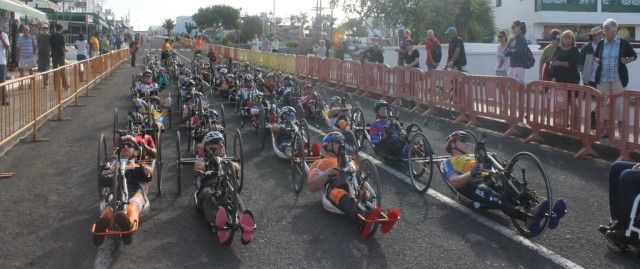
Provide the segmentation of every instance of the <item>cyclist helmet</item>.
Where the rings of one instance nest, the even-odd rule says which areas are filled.
[[[235,77],[233,74],[228,74],[227,77],[227,79],[231,80],[236,78]]]
[[[132,112],[129,117],[132,122],[134,123],[138,123],[138,124],[143,122],[144,120],[144,118],[142,114],[138,112]]]
[[[226,68],[221,68],[220,73],[225,74],[228,72]]]
[[[249,82],[249,81],[253,80],[253,75],[249,74],[246,74],[244,77],[245,82]]]
[[[322,141],[322,145],[325,150],[325,151],[329,152],[336,153],[333,149],[329,150],[327,146],[330,145],[335,142],[335,143],[344,144],[345,138],[345,137],[342,133],[338,132],[331,132],[324,137]]]
[[[342,98],[339,96],[333,96],[331,99],[331,103],[330,101],[331,107],[333,107],[341,104]]]
[[[142,74],[144,75],[148,75],[146,74],[151,75],[152,75],[152,71],[149,69],[145,69]]]
[[[295,119],[296,115],[296,111],[293,107],[289,106],[285,106],[280,110],[280,114],[281,120],[285,114],[287,115],[289,119]]]
[[[218,131],[211,131],[207,133],[202,140],[203,145],[205,145],[210,142],[214,142],[216,144],[222,144],[220,143],[224,142],[224,138],[222,134]]]
[[[377,100],[374,106],[374,112],[378,113],[379,109],[383,107],[383,106],[388,108],[389,105],[387,101],[383,100]]]
[[[469,142],[470,138],[470,136],[467,132],[463,131],[455,131],[449,135],[446,140],[446,150],[448,153],[452,153],[452,150],[454,146],[455,142],[460,141],[464,143],[465,143]]]

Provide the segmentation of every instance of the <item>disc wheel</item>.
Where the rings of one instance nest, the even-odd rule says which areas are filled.
[[[100,134],[98,138],[97,151],[97,168],[96,172],[97,172],[98,179],[100,178],[103,170],[108,161],[106,138],[104,134]],[[98,190],[99,198],[103,198],[102,195],[102,188],[100,185],[98,180]]]
[[[431,184],[433,176],[433,151],[425,135],[420,132],[414,132],[412,136],[410,137],[407,150],[408,155],[406,161],[408,165],[408,173],[410,177],[412,185],[417,192],[422,193],[426,192],[429,188]],[[404,155],[404,148],[403,153]]]
[[[177,185],[177,194],[179,195],[181,194],[182,184],[182,164],[181,157],[182,153],[181,149],[180,132],[176,130],[176,165]]]
[[[239,175],[236,176],[235,188],[238,193],[242,192],[244,181],[244,164],[243,151],[242,138],[240,130],[236,128],[235,135],[233,145],[233,161],[239,163],[240,167]]]
[[[540,162],[536,156],[528,152],[520,152],[513,156],[506,170],[507,182],[503,183],[506,192],[517,206],[522,208],[527,214],[531,214],[532,209],[545,199],[551,203],[552,196],[550,184]],[[551,214],[551,206],[537,232],[533,232],[526,226],[526,221],[515,218],[511,218],[512,222],[518,231],[525,237],[534,237],[543,232],[546,227],[549,220],[548,216]]]
[[[360,189],[356,191],[356,201],[365,208],[369,209],[378,208],[382,208],[382,194],[380,184],[380,178],[376,167],[371,161],[364,159],[359,164],[360,168],[358,172],[356,173],[358,178]],[[379,223],[374,223],[367,237],[373,236],[376,232],[378,228]],[[361,194],[368,192],[369,193],[368,197]]]
[[[298,194],[302,189],[306,175],[304,167],[304,157],[305,153],[302,134],[300,132],[296,132],[292,140],[291,145],[291,152],[292,156],[290,159],[290,164],[292,181],[295,193]]]
[[[367,132],[366,128],[366,124],[364,119],[364,115],[363,111],[359,108],[355,108],[353,111],[352,118],[350,124],[350,128],[356,137],[356,151],[360,151],[364,145],[365,141],[367,138],[366,132]]]

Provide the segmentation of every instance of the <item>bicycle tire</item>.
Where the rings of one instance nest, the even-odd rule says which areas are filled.
[[[156,162],[156,166],[157,172],[156,170],[157,186],[158,196],[161,196],[162,182],[162,169],[163,165],[162,152],[162,148],[161,135],[159,132],[155,134],[157,139],[156,141],[157,155]]]
[[[503,187],[515,186],[522,195],[518,195],[514,192],[509,192],[519,205],[527,211],[532,208],[543,199],[545,199],[551,203],[552,199],[551,187],[547,176],[538,158],[530,152],[519,152],[513,156],[506,170],[506,175],[508,176],[510,184]],[[520,164],[528,160],[530,168],[537,170],[544,186],[544,192],[540,197],[537,191],[541,190],[531,190],[527,188],[530,183],[526,179],[525,164]],[[529,238],[538,236],[540,234],[545,230],[549,220],[546,216],[541,223],[540,228],[537,233],[531,232],[526,226],[526,221],[519,220],[515,218],[511,218],[513,224],[521,235]],[[519,167],[521,169],[520,173],[522,181],[515,175],[513,173],[518,173],[514,169]],[[532,199],[537,198],[534,205],[529,199]],[[551,208],[550,206],[547,216],[551,214]]]
[[[242,138],[241,133],[239,129],[235,129],[235,134],[233,146],[233,152],[234,160],[237,160],[240,166],[240,174],[236,179],[236,190],[239,194],[243,189],[244,181],[244,154],[242,142]]]
[[[416,132],[410,137],[408,147],[408,159],[407,157],[408,173],[412,184],[415,190],[420,193],[426,192],[430,187],[433,177],[433,151],[428,140],[424,134],[420,132]],[[422,159],[426,158],[428,160],[423,160],[414,163],[413,159],[418,158]],[[420,180],[423,176],[427,177],[423,180]]]
[[[306,119],[302,119],[299,123],[301,133],[304,140],[302,140],[307,142],[304,143],[304,148],[307,155],[311,155],[311,144],[309,128]]]
[[[367,136],[366,135],[367,130],[366,129],[366,124],[364,119],[364,115],[363,111],[359,108],[355,108],[353,112],[352,117],[350,124],[350,128],[353,132],[356,137],[356,143],[357,141],[356,150],[361,151],[364,145]]]
[[[118,121],[118,109],[116,108],[114,108],[113,129],[113,133],[112,131],[113,138],[112,145],[116,146],[116,137]]]
[[[267,137],[266,118],[266,112],[263,108],[263,110],[261,110],[259,115],[258,132],[258,141],[260,150],[264,149]]]
[[[98,138],[97,153],[97,166],[98,186],[98,190],[99,198],[102,199],[103,197],[102,187],[100,186],[99,179],[106,164],[108,160],[107,151],[106,139],[104,134],[100,134]]]
[[[304,151],[300,148],[304,146],[302,141],[302,135],[300,132],[296,132],[292,140],[291,145],[291,153],[290,164],[292,180],[293,185],[295,194],[299,194],[301,191],[306,177],[304,169],[302,166],[302,162],[304,162]]]
[[[359,186],[362,188],[366,188],[370,193],[370,202],[374,203],[377,208],[382,208],[382,193],[380,185],[380,177],[375,166],[369,159],[365,159],[360,162],[358,171],[357,175],[360,182]],[[378,223],[374,223],[369,233],[366,237],[368,238],[374,235],[377,230],[379,225]],[[356,199],[360,204],[363,199],[359,196],[361,192],[358,189],[356,192]],[[369,173],[364,173],[368,170]]]
[[[182,163],[181,158],[180,131],[176,131],[176,165],[177,185],[177,191],[178,197],[181,193],[182,187]]]

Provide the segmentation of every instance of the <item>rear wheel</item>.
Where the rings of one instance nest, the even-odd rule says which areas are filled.
[[[182,173],[181,148],[180,133],[178,130],[176,133],[176,165],[177,185],[177,192],[179,196],[181,193],[182,183],[181,185],[182,179]]]
[[[242,138],[240,130],[236,129],[235,134],[233,145],[233,161],[238,163],[240,165],[240,169],[239,173],[236,177],[236,190],[239,194],[242,191],[244,182],[244,164],[243,151]]]
[[[507,169],[507,181],[503,183],[503,187],[512,200],[517,206],[521,207],[527,214],[541,202],[545,200],[552,202],[551,189],[549,182],[540,162],[536,156],[528,152],[519,152],[511,160]],[[524,236],[529,237],[534,237],[540,234],[546,228],[551,212],[551,207],[542,222],[540,228],[537,233],[530,231],[526,224],[526,220],[511,218],[512,221],[517,230]]]
[[[380,178],[376,166],[370,161],[364,158],[359,165],[359,170],[357,173],[360,189],[356,191],[356,200],[366,208],[370,210],[374,208],[382,208],[382,194],[380,184]],[[376,232],[378,228],[379,223],[373,223],[371,230],[367,237],[373,236]],[[369,193],[368,197],[360,194]]]
[[[294,191],[297,195],[301,191],[303,186],[306,175],[303,162],[304,162],[304,146],[301,133],[296,131],[292,140],[291,145],[291,154],[290,163],[291,173],[293,183]]]
[[[416,191],[422,193],[426,192],[429,188],[433,177],[433,152],[429,143],[425,135],[419,131],[413,134],[409,140],[407,156],[408,172],[413,186]]]
[[[98,138],[97,153],[97,170],[96,170],[98,178],[98,188],[99,198],[103,198],[102,192],[102,188],[99,183],[100,178],[103,170],[104,170],[106,165],[108,161],[107,148],[105,135],[104,134],[100,134]]]

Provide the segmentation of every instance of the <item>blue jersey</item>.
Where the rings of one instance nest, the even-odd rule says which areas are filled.
[[[388,126],[390,121],[386,118],[377,118],[376,120],[369,125],[369,134],[371,139],[371,143],[376,144],[382,139],[384,132]]]

